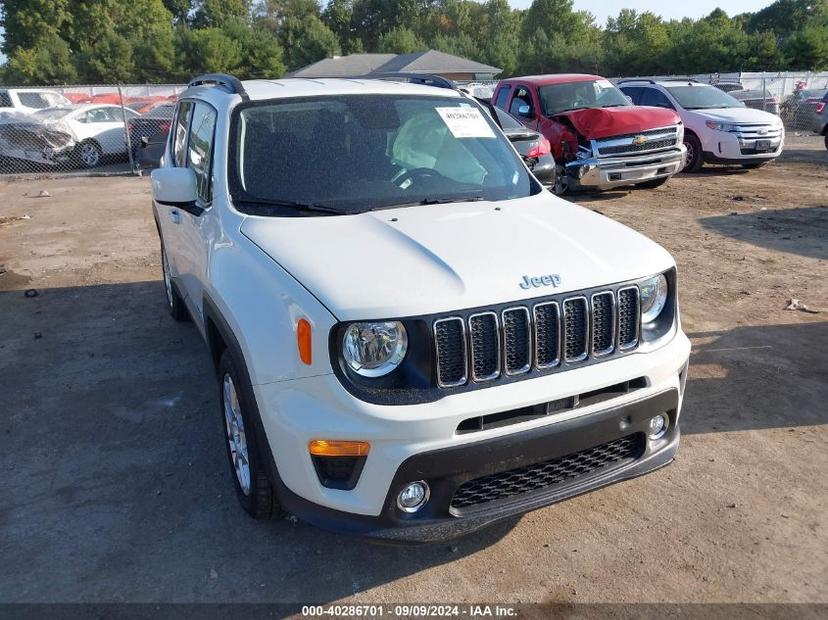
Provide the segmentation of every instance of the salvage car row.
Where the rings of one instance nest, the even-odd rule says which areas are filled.
[[[784,117],[796,127],[825,135],[828,121],[828,90],[798,90],[780,106],[774,97],[769,109],[767,93],[756,94],[735,81],[712,85],[685,79],[680,80],[635,78],[612,81],[594,75],[560,74],[504,79],[496,85],[491,98],[477,96],[538,178],[559,194],[578,188],[600,190],[621,186],[658,187],[679,171],[696,172],[706,163],[734,164],[756,169],[780,155],[784,146]],[[8,162],[93,168],[110,159],[125,159],[129,150],[135,168],[157,168],[173,120],[174,97],[139,97],[130,99],[125,108],[118,104],[118,96],[109,94],[86,97],[38,89],[0,89],[0,165]]]
[[[133,98],[124,107],[118,103],[118,96],[107,95],[81,98],[74,96],[70,99],[56,91],[33,89],[0,89],[0,164],[16,164],[15,168],[43,168],[70,167],[95,168],[107,160],[127,158],[127,144],[133,143],[132,154],[137,158],[142,135],[153,136],[161,133],[165,140],[175,104],[166,97]],[[125,125],[129,131],[129,142],[125,130]]]

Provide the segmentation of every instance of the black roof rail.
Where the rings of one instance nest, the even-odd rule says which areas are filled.
[[[648,78],[623,78],[616,81],[618,84],[626,82],[644,82],[653,84],[657,84],[655,80]]]
[[[237,94],[241,96],[244,101],[249,100],[249,96],[240,80],[232,75],[220,73],[212,73],[198,76],[188,83],[188,88],[203,85],[209,85],[222,86],[232,94]]]
[[[652,84],[657,84],[659,81],[664,82],[688,82],[703,83],[693,77],[671,76],[662,78],[655,79],[643,77],[639,78],[631,77],[633,78],[622,78],[616,81],[616,83],[633,82],[644,82]]]
[[[459,90],[458,86],[451,80],[438,75],[425,73],[387,72],[378,72],[360,76],[354,79],[374,79],[397,80],[406,80],[412,83],[417,84],[455,90]]]

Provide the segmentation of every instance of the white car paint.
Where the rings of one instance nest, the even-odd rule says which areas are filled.
[[[51,107],[66,106],[70,106],[71,102],[65,97],[56,91],[40,89],[0,88],[0,112],[20,112],[29,113],[37,110]]]
[[[91,167],[99,165],[101,156],[125,155],[127,151],[127,137],[124,117],[128,121],[141,115],[131,109],[112,104],[83,104],[64,108],[51,108],[37,111],[29,116],[35,118],[46,124],[58,127],[72,135],[78,148],[82,149],[88,144],[86,151],[81,153],[85,164]]]
[[[574,419],[589,420],[608,409],[603,403],[564,414],[462,436],[454,432],[461,419],[543,403],[640,377],[647,378],[646,388],[610,401],[614,407],[671,390],[679,392],[679,410],[690,345],[677,316],[668,334],[624,357],[550,375],[448,395],[428,404],[378,404],[360,399],[344,387],[334,371],[329,352],[331,330],[342,320],[375,320],[454,311],[488,304],[505,303],[647,277],[676,267],[666,250],[622,224],[557,198],[545,190],[533,197],[511,201],[427,205],[331,217],[276,218],[246,215],[235,208],[228,191],[228,156],[231,114],[243,99],[221,87],[195,86],[182,94],[181,101],[204,102],[217,111],[211,202],[196,201],[200,215],[159,203],[168,170],[174,167],[175,124],[161,169],[154,171],[154,209],[171,274],[199,330],[209,340],[204,299],[211,300],[239,346],[279,476],[288,490],[315,505],[354,515],[380,516],[394,474],[406,458],[429,450],[475,444],[481,440],[508,439],[525,430],[550,427]],[[250,100],[372,93],[417,96],[463,96],[452,91],[389,81],[284,79],[243,82]],[[357,487],[350,491],[325,488],[320,482],[308,453],[308,440],[319,438],[368,440],[372,447]],[[312,324],[312,363],[300,362],[296,344],[297,321],[303,318]],[[522,277],[560,273],[560,287],[554,290],[521,290]]]
[[[725,160],[748,163],[752,161],[772,159],[781,155],[784,147],[785,130],[781,119],[772,113],[745,107],[698,109],[685,109],[667,88],[681,82],[653,82],[645,80],[625,80],[617,86],[626,94],[625,88],[640,88],[657,90],[669,100],[673,108],[679,115],[686,129],[695,134],[701,141],[703,152]],[[756,154],[742,154],[742,147],[754,145],[757,139],[771,140],[773,148],[768,152]],[[714,129],[707,125],[708,121],[726,123],[732,126],[729,130]],[[716,88],[708,85],[699,84],[701,88]]]

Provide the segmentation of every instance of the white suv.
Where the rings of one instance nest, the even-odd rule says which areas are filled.
[[[287,511],[322,527],[396,541],[439,541],[556,501],[659,468],[673,460],[679,441],[679,418],[690,346],[679,325],[675,262],[662,247],[617,222],[553,196],[534,178],[493,120],[476,101],[454,89],[376,79],[290,79],[241,82],[227,75],[208,75],[192,82],[179,101],[162,167],[152,172],[154,212],[161,239],[163,272],[169,310],[176,320],[191,317],[206,341],[217,372],[229,460],[241,505],[256,518]]]
[[[739,164],[747,168],[757,168],[781,155],[784,144],[784,128],[780,118],[768,112],[749,108],[732,96],[713,86],[693,81],[658,81],[646,79],[619,80],[618,86],[636,105],[662,107],[676,110],[685,126],[684,142],[687,148],[686,172],[696,172],[706,163]]]
[[[62,106],[68,106],[72,104],[68,99],[56,91],[37,89],[2,88],[0,91],[0,112],[19,112],[30,113],[40,109]]]

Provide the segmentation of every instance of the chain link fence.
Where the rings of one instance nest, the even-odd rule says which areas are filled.
[[[75,85],[56,87],[24,87],[0,86],[0,175],[123,173],[156,167],[172,123],[175,102],[186,84],[162,85]],[[686,76],[647,76],[653,79],[693,79],[718,86],[750,107],[768,111],[781,116],[789,131],[807,134],[818,130],[817,108],[828,92],[828,72],[742,73],[711,73]],[[478,97],[490,98],[497,81],[458,82],[460,87]]]
[[[73,85],[58,87],[24,87],[0,86],[0,174],[127,173],[156,165],[171,125],[175,101],[186,85]]]

